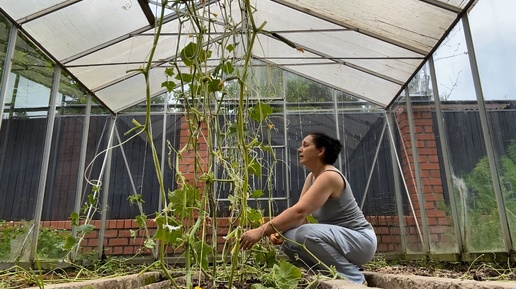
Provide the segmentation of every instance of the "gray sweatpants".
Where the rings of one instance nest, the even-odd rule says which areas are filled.
[[[285,241],[282,246],[284,253],[293,260],[300,258],[300,263],[308,269],[318,271],[322,273],[328,270],[318,262],[317,259],[329,267],[334,266],[339,274],[354,283],[362,284],[365,279],[357,266],[363,265],[371,260],[374,256],[377,246],[377,239],[373,230],[367,229],[356,231],[346,228],[338,226],[325,224],[305,224],[295,228],[284,232]],[[304,248],[295,243],[304,244],[307,250],[311,252],[316,258],[315,258],[304,249]]]

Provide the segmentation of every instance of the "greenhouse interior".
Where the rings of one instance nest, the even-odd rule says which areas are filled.
[[[131,256],[147,259],[184,256],[192,246],[204,245],[211,254],[230,254],[236,249],[230,236],[261,224],[297,202],[308,170],[299,163],[298,147],[309,132],[323,132],[340,140],[344,146],[335,164],[350,183],[356,201],[378,236],[377,255],[405,258],[427,256],[449,260],[473,260],[480,255],[514,259],[516,240],[516,56],[516,21],[513,16],[516,6],[513,0],[335,0],[327,1],[289,0],[220,1],[84,0],[20,1],[0,0],[0,107],[3,112],[0,137],[0,267],[44,261],[74,262],[88,257]]]

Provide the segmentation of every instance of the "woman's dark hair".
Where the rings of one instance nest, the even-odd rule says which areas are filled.
[[[315,132],[308,135],[311,135],[314,143],[317,148],[325,148],[325,152],[323,162],[326,164],[333,164],[337,159],[342,147],[342,145],[340,141],[325,134],[320,132]]]

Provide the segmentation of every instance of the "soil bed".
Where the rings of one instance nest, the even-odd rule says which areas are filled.
[[[365,266],[365,270],[373,272],[388,274],[415,275],[420,276],[431,277],[448,278],[465,280],[488,281],[516,281],[516,264],[508,264],[480,263],[476,265],[475,264],[454,262],[433,262],[423,265],[417,262],[405,262],[402,264],[389,264],[377,267],[371,266],[372,267]]]

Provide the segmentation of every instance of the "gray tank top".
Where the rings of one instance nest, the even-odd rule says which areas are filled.
[[[366,220],[355,199],[350,186],[343,174],[337,170],[332,169],[324,171],[333,171],[340,174],[346,185],[344,190],[338,199],[334,198],[330,198],[318,209],[312,213],[313,216],[319,223],[336,225],[348,228],[353,230],[372,229],[371,224]]]

